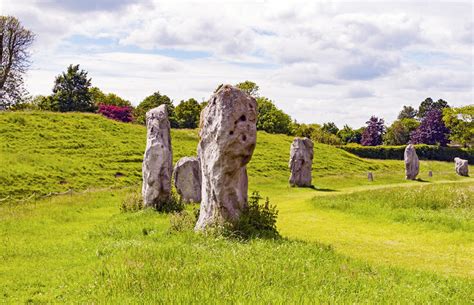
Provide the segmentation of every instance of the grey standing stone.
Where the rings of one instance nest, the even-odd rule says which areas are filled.
[[[430,170],[428,173],[429,178],[430,177],[433,177],[433,172]]]
[[[373,173],[372,172],[368,172],[368,179],[369,181],[373,181]]]
[[[454,159],[455,163],[455,170],[458,175],[463,176],[467,176],[469,175],[468,164],[468,160],[465,160],[457,157]]]
[[[246,166],[251,159],[256,143],[257,102],[254,98],[242,91],[230,85],[224,85],[212,97],[201,113],[200,126],[200,141],[198,145],[198,156],[201,167],[202,177],[202,197],[199,217],[195,229],[200,231],[211,225],[237,221],[243,209],[247,207],[248,180]]]
[[[291,186],[308,187],[312,185],[312,172],[313,148],[313,144],[311,140],[307,138],[295,138],[291,145],[290,152],[290,158],[289,162],[290,174],[289,182]]]
[[[163,202],[169,200],[171,192],[172,162],[172,151],[170,133],[170,124],[165,104],[160,106],[152,109],[146,113],[147,136],[147,140],[142,169],[143,178],[142,193],[145,207],[160,207]]]
[[[177,191],[181,198],[185,202],[192,203],[197,203],[201,202],[201,172],[199,162],[197,157],[182,157],[176,164],[174,168],[174,183]]]
[[[419,161],[415,148],[412,144],[409,144],[406,148],[404,154],[405,169],[406,177],[407,180],[415,180],[417,176],[419,173]]]

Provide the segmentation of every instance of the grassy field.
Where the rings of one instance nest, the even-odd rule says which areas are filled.
[[[122,198],[137,187],[141,179],[141,160],[144,148],[145,129],[141,126],[113,122],[96,115],[36,113],[0,113],[0,200],[0,277],[0,300],[11,303],[49,303],[70,302],[105,303],[313,303],[453,303],[472,304],[474,300],[474,223],[473,219],[474,185],[473,179],[455,176],[452,163],[421,161],[421,181],[404,181],[402,161],[364,160],[331,146],[316,144],[313,175],[315,189],[292,188],[287,186],[290,137],[259,133],[256,151],[249,167],[249,188],[269,197],[279,210],[278,227],[285,239],[241,242],[186,232],[169,233],[169,216],[152,212],[120,213],[119,206]],[[198,138],[195,130],[173,130],[174,159],[195,154]],[[19,202],[18,199],[64,191],[70,189],[87,192]],[[368,171],[374,172],[375,182],[369,182],[366,177]],[[427,177],[428,170],[434,171],[434,177]]]

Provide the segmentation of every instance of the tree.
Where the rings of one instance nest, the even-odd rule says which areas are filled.
[[[131,102],[122,98],[114,93],[110,93],[106,94],[103,92],[97,87],[93,87],[89,89],[89,90],[91,94],[93,103],[98,107],[100,105],[110,105],[122,107],[132,107]]]
[[[441,99],[440,99],[436,102],[435,102],[429,97],[428,97],[420,104],[417,115],[419,119],[423,119],[428,112],[434,109],[437,109],[442,111],[444,108],[449,108],[449,106],[447,102]]]
[[[362,135],[361,144],[361,145],[366,146],[374,146],[381,145],[382,143],[382,138],[385,131],[384,121],[385,120],[381,119],[376,118],[378,117],[372,116],[369,121],[366,122],[367,126]]]
[[[403,107],[398,116],[398,120],[407,119],[414,119],[417,115],[417,111],[411,106],[403,106]]]
[[[329,123],[324,123],[322,127],[322,130],[329,133],[336,135],[339,130],[337,126],[332,122],[327,122]]]
[[[256,83],[246,80],[246,81],[236,84],[236,87],[244,91],[248,94],[255,98],[257,98],[259,95],[259,87]]]
[[[201,110],[201,106],[195,99],[191,98],[186,101],[181,101],[179,105],[175,107],[176,118],[178,122],[180,128],[188,128],[195,129],[199,124],[200,114]]]
[[[454,142],[456,142],[464,146],[472,146],[474,143],[474,105],[468,105],[468,106],[456,108],[445,108],[443,111],[443,121],[447,127],[450,131],[449,139]]]
[[[389,145],[404,145],[409,143],[410,139],[410,135],[420,124],[418,121],[412,118],[406,118],[394,121],[391,126],[387,130],[384,136],[384,144]]]
[[[258,97],[257,100],[258,109],[258,113],[257,130],[263,130],[269,133],[291,134],[291,123],[292,125],[291,117],[276,107],[272,101],[264,97]]]
[[[176,118],[174,105],[169,97],[165,95],[161,95],[158,91],[147,97],[135,108],[134,113],[135,121],[141,124],[146,124],[146,112],[150,110],[163,104],[167,105],[167,110],[170,123],[171,127],[174,128],[180,127]]]
[[[341,140],[344,144],[351,143],[360,143],[362,136],[363,131],[360,129],[355,130],[350,127],[351,126],[345,125],[342,129],[337,132],[337,135]]]
[[[23,81],[23,75],[26,71],[29,65],[29,54],[28,49],[34,41],[35,35],[29,30],[23,27],[17,18],[10,16],[0,16],[0,109],[5,109],[20,101],[26,92]]]
[[[91,79],[87,77],[87,72],[80,69],[79,65],[69,65],[66,72],[64,72],[56,77],[53,90],[51,110],[63,112],[75,111],[84,112],[92,112],[96,110],[96,108],[92,100],[89,90],[91,83]]]
[[[438,109],[432,109],[426,114],[421,123],[419,127],[413,132],[411,134],[410,142],[413,144],[422,144],[437,145],[446,146],[448,142],[447,135],[448,137],[449,132],[442,119],[442,112]]]

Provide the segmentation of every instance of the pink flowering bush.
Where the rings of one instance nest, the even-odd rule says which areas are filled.
[[[108,118],[119,121],[124,122],[129,122],[133,121],[132,111],[132,107],[124,106],[125,107],[111,105],[107,105],[101,104],[99,107],[98,112]]]

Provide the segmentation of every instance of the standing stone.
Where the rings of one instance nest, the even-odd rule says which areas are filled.
[[[199,217],[195,229],[200,231],[210,225],[237,221],[243,209],[247,207],[248,180],[246,166],[251,159],[256,143],[257,104],[255,99],[242,91],[230,85],[224,85],[212,97],[208,104],[201,113],[200,126],[200,141],[198,145],[198,155],[202,173],[202,198]]]
[[[159,208],[163,202],[169,200],[171,192],[172,162],[172,151],[170,133],[170,124],[165,104],[152,109],[146,113],[147,137],[147,141],[142,168],[143,178],[142,194],[144,202],[144,206]]]
[[[404,154],[405,169],[406,177],[407,180],[415,180],[417,176],[419,173],[419,160],[415,150],[415,147],[411,144],[409,144],[406,148]]]
[[[198,203],[201,201],[201,172],[199,162],[197,157],[182,157],[176,164],[174,168],[174,183],[177,191],[183,201],[191,203],[191,202]]]
[[[311,140],[307,138],[295,138],[291,145],[290,152],[290,156],[289,167],[291,172],[289,182],[291,186],[308,187],[312,185],[312,171],[313,149],[313,144]]]
[[[433,177],[433,172],[430,170],[428,173],[429,178],[430,177]]]
[[[373,180],[373,173],[372,172],[368,172],[368,180],[372,182]]]
[[[468,176],[468,160],[465,160],[457,157],[454,159],[455,163],[455,169],[457,174],[461,176]]]

